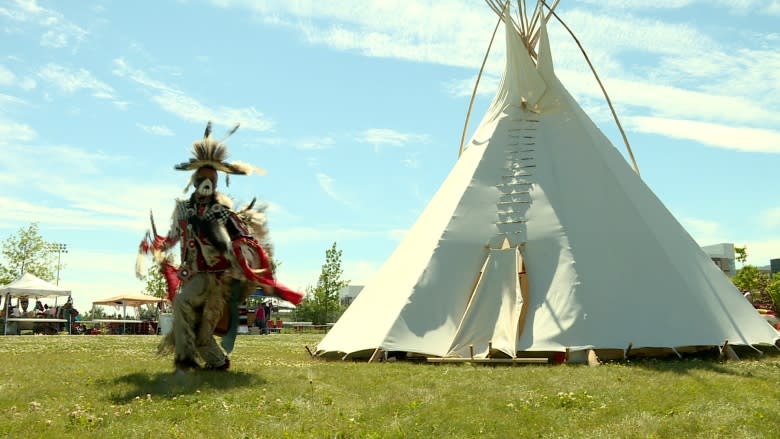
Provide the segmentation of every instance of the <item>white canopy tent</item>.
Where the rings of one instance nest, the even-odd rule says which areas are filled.
[[[117,308],[121,307],[123,319],[123,321],[126,316],[128,306],[134,309],[137,315],[139,307],[145,304],[159,304],[164,301],[164,298],[157,297],[140,293],[126,293],[95,301],[93,301],[93,308],[98,305],[109,306],[113,306]],[[122,331],[126,330],[125,326]]]
[[[64,288],[41,279],[30,273],[25,273],[14,281],[0,288],[0,292],[5,298],[5,321],[4,334],[7,334],[9,306],[11,297],[29,297],[34,298],[51,297],[55,297],[55,307],[57,297],[69,297],[71,294],[71,290]]]
[[[514,357],[531,353],[658,348],[674,351],[685,347],[774,344],[780,337],[757,313],[678,222],[576,102],[556,76],[547,33],[547,13],[532,15],[538,19],[512,19],[506,10],[499,14],[505,25],[507,59],[504,75],[493,101],[473,137],[437,193],[387,261],[315,349],[318,356],[329,358],[374,358],[378,352],[400,352],[434,357],[477,358]]]
[[[162,302],[163,298],[153,296],[140,293],[128,293],[126,294],[122,294],[99,300],[93,301],[93,305],[121,306],[125,309],[127,306],[136,307],[146,304],[156,304]]]

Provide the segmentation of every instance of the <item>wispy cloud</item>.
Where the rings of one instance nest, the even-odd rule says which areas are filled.
[[[442,86],[445,92],[451,96],[460,97],[470,97],[474,92],[474,88],[476,81],[476,76],[466,79],[453,79],[444,82]],[[500,82],[500,78],[494,75],[488,74],[483,74],[476,90],[477,96],[492,96],[498,88]]]
[[[738,246],[746,246],[748,255],[747,263],[759,266],[769,265],[769,260],[780,257],[778,250],[780,248],[780,237],[769,236],[762,239],[745,239],[734,236],[719,223],[715,221],[697,218],[687,217],[681,221],[687,230],[700,246],[710,245],[719,243],[730,242]],[[780,208],[772,208],[761,213],[759,220],[765,227],[780,227]]]
[[[332,148],[335,144],[335,140],[331,137],[318,137],[314,138],[310,138],[302,139],[296,142],[296,148],[303,150],[321,150],[328,149]]]
[[[403,146],[412,143],[427,143],[429,139],[428,135],[412,133],[403,133],[392,129],[382,128],[370,128],[359,134],[356,138],[358,142],[371,144],[377,146],[383,145],[394,146]]]
[[[163,187],[158,183],[145,184],[132,177],[121,178],[105,170],[114,169],[128,159],[124,156],[66,146],[47,146],[35,145],[36,155],[29,154],[30,147],[13,144],[4,146],[4,159],[0,167],[4,175],[25,177],[9,180],[0,202],[0,222],[13,224],[28,222],[54,223],[60,228],[83,230],[101,229],[144,230],[147,220],[143,214],[151,207],[167,217],[172,206],[161,200],[159,195],[162,190],[175,194],[181,189],[177,186]],[[14,194],[36,192],[34,201]],[[24,185],[23,189],[16,190],[17,185]],[[48,160],[39,160],[42,155]]]
[[[88,34],[86,30],[65,18],[63,14],[40,6],[36,0],[16,0],[0,7],[0,15],[16,22],[33,24],[41,27],[43,33],[40,38],[40,43],[42,47],[62,48],[71,46],[84,40]]]
[[[780,70],[780,57],[770,35],[750,35],[751,41],[766,39],[765,49],[744,49],[731,39],[721,43],[689,21],[667,22],[631,15],[632,9],[706,7],[711,14],[723,10],[737,14],[753,14],[780,9],[780,1],[743,0],[738,2],[719,0],[705,4],[704,0],[671,0],[663,2],[646,2],[638,0],[596,2],[591,0],[587,8],[578,3],[566,9],[565,19],[583,41],[623,119],[638,115],[655,119],[636,119],[636,126],[643,132],[675,137],[683,135],[680,125],[659,123],[664,119],[704,124],[727,136],[719,140],[713,136],[686,136],[710,146],[749,151],[776,152],[776,131],[769,127],[780,123],[780,114],[772,110],[780,105],[780,83],[766,80]],[[336,4],[305,0],[280,4],[268,1],[240,0],[216,0],[218,6],[246,9],[264,18],[265,23],[296,27],[308,42],[344,51],[357,51],[365,55],[474,68],[484,56],[487,39],[486,29],[493,28],[495,17],[485,7],[467,2],[435,3],[417,3],[394,0],[381,2],[341,1]],[[603,99],[578,50],[564,31],[551,33],[557,70],[567,87],[587,105],[602,105]],[[497,74],[503,71],[503,46],[497,44],[478,89],[480,95],[494,94],[499,81]],[[396,146],[416,141],[392,130],[374,129],[360,134],[359,139],[367,144]],[[472,94],[475,77],[464,79],[454,78],[442,83],[444,93],[464,97]],[[657,60],[653,67],[637,70],[630,60],[637,56],[652,57]],[[736,141],[740,135],[749,135],[750,146]],[[600,9],[589,7],[598,2]],[[323,19],[332,24],[321,25]]]
[[[630,120],[635,129],[640,132],[652,133],[680,139],[690,140],[712,146],[739,151],[769,153],[780,153],[780,132],[772,130],[746,127],[735,127],[688,120],[647,117],[635,117]]]
[[[87,250],[71,241],[67,255],[63,255],[64,268],[61,273],[61,286],[71,289],[75,308],[82,312],[88,310],[94,301],[119,293],[140,292],[144,289],[143,283],[130,274],[135,262],[135,255],[123,250],[114,252]]]
[[[779,257],[778,250],[780,247],[780,238],[773,239],[751,240],[739,242],[735,242],[735,245],[743,246],[747,247],[748,258],[747,262],[752,265],[761,266],[769,265],[771,259],[775,259]]]
[[[94,97],[117,102],[114,88],[93,76],[87,69],[72,69],[59,65],[50,63],[43,67],[38,73],[38,77],[42,80],[54,86],[66,94],[72,94],[84,90],[88,91]]]
[[[765,13],[772,14],[780,14],[780,2],[775,0],[669,0],[650,2],[641,0],[580,0],[584,3],[590,4],[605,9],[613,10],[618,9],[622,10],[631,9],[676,9],[703,4],[707,6],[715,6],[724,8],[738,14],[743,14],[752,13],[761,14]]]
[[[11,71],[4,67],[5,66],[0,65],[0,85],[6,86],[10,86],[14,84],[16,79],[15,75]]]
[[[285,243],[319,241],[325,242],[342,241],[350,239],[377,238],[388,239],[398,239],[398,232],[395,230],[366,230],[343,228],[327,229],[323,228],[303,227],[295,228],[275,228],[273,232],[274,241],[287,242]]]
[[[239,108],[205,104],[162,81],[150,77],[145,71],[133,68],[124,58],[114,59],[114,66],[113,73],[122,78],[127,78],[141,86],[151,94],[151,100],[157,104],[160,108],[185,120],[196,122],[201,122],[205,120],[211,120],[216,124],[227,126],[233,126],[236,122],[240,122],[242,128],[257,131],[270,131],[273,127],[273,123],[254,107]]]
[[[413,2],[401,0],[387,0],[379,2],[368,2],[357,0],[344,0],[337,2],[319,2],[315,0],[306,0],[282,3],[266,0],[214,0],[213,3],[226,8],[238,8],[252,11],[265,23],[296,28],[307,42],[346,51],[356,51],[366,56],[394,58],[451,65],[470,65],[484,53],[485,38],[483,30],[495,25],[495,18],[490,14],[473,13],[487,8],[469,1],[427,2]],[[321,25],[321,18],[335,24]],[[453,50],[453,45],[457,45],[458,50]]]
[[[419,158],[419,152],[415,151],[408,154],[402,161],[403,165],[408,168],[415,169],[419,168],[421,164]]]
[[[0,145],[8,145],[16,143],[28,142],[36,138],[37,135],[34,129],[30,126],[26,124],[18,123],[6,120],[0,119]]]
[[[335,201],[341,204],[348,205],[348,206],[354,204],[341,192],[336,190],[335,185],[335,180],[327,174],[321,172],[316,174],[318,184],[323,191],[331,198]]]
[[[700,246],[704,246],[722,242],[727,242],[728,240],[725,235],[723,228],[719,222],[691,217],[684,217],[681,220],[685,228],[689,233],[697,242]]]
[[[773,229],[780,229],[780,207],[776,207],[774,208],[766,209],[759,214],[759,220],[761,224],[765,227]],[[778,247],[778,253],[777,257],[780,257],[780,247]]]
[[[172,136],[174,135],[173,131],[166,127],[157,125],[146,125],[138,123],[135,125],[142,130],[148,133],[161,136]]]

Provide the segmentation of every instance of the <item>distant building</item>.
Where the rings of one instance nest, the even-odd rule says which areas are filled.
[[[775,258],[777,259],[771,259],[770,262],[770,272],[773,277],[776,273],[780,273],[780,258]]]
[[[735,255],[734,244],[732,243],[722,243],[706,246],[701,246],[702,250],[706,253],[721,270],[730,277],[736,275]]]
[[[349,306],[360,293],[364,287],[363,285],[348,285],[339,291],[340,302],[344,307]]]

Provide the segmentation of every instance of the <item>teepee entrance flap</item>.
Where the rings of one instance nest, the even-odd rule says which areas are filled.
[[[447,356],[466,357],[473,355],[478,358],[487,358],[500,352],[509,357],[515,356],[519,317],[524,303],[521,292],[519,279],[518,252],[517,248],[508,248],[504,249],[491,249],[482,275],[478,283]]]

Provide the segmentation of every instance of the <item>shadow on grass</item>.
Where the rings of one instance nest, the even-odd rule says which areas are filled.
[[[110,386],[115,385],[131,385],[130,389],[120,393],[108,391],[108,399],[115,404],[123,404],[131,401],[138,397],[144,398],[148,395],[166,398],[171,398],[209,389],[225,390],[266,384],[267,380],[260,376],[244,372],[234,372],[198,371],[184,374],[176,375],[169,372],[147,373],[133,373],[97,383],[99,385]]]
[[[661,358],[639,358],[631,359],[631,367],[638,367],[660,372],[667,372],[681,374],[687,374],[694,370],[698,371],[703,370],[730,375],[751,377],[752,376],[730,366],[734,362],[721,357],[717,348],[710,350],[683,354],[681,359],[677,357]],[[753,361],[765,359],[774,360],[780,360],[780,352],[777,348],[769,346],[757,347],[758,351],[752,348],[743,346],[735,346],[734,351],[742,361]]]

